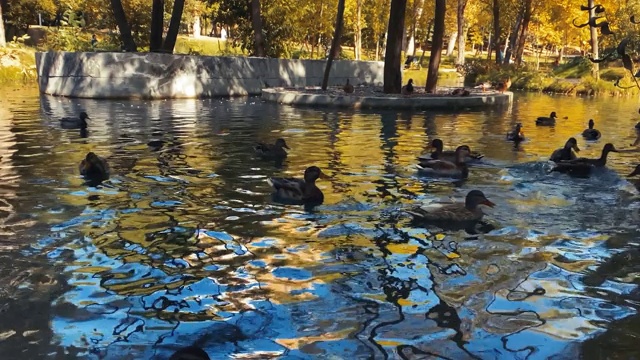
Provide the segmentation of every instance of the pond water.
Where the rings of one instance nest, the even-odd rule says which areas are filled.
[[[512,107],[458,112],[370,112],[289,107],[266,103],[256,98],[160,101],[102,101],[40,97],[34,89],[4,89],[0,108],[0,353],[19,359],[167,359],[177,348],[197,344],[213,358],[356,359],[521,359],[630,358],[639,356],[640,259],[639,202],[637,192],[625,177],[640,160],[636,151],[611,154],[608,168],[587,179],[574,179],[558,173],[547,174],[549,154],[573,135],[578,138],[582,156],[597,157],[605,143],[611,142],[621,149],[632,149],[638,104],[634,99],[554,97],[540,94],[516,94]],[[484,212],[496,229],[483,235],[414,228],[393,213],[414,204],[462,198],[471,189],[481,189],[497,206]],[[438,136],[449,148],[465,143],[486,156],[465,182],[428,179],[415,174],[416,155],[428,152],[429,141]],[[272,202],[266,178],[272,176],[300,176],[309,165],[317,165],[331,178],[319,181],[326,203],[312,211]],[[98,187],[86,186],[78,174],[77,165],[89,150],[108,158],[114,175]],[[257,140],[271,141],[283,136],[292,150],[282,166],[256,159],[250,146]],[[60,128],[57,119],[86,110],[91,117],[88,137]],[[503,137],[515,122],[523,122],[527,141],[516,148]],[[599,141],[587,143],[579,136],[591,116],[604,135]],[[562,118],[555,127],[534,127],[534,119],[555,110]]]

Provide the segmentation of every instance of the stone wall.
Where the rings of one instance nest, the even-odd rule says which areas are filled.
[[[80,53],[66,52],[40,52],[35,54],[39,87],[42,93],[61,96],[91,98],[134,98],[155,99],[250,95],[260,95],[263,88],[320,86],[326,61],[320,60],[302,60],[242,57],[216,57],[147,53],[93,52]],[[351,61],[339,60],[332,63],[329,86],[343,85],[348,77],[352,84],[382,85],[384,64],[379,62]]]

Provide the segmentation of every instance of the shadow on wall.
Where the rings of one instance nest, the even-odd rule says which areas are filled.
[[[225,96],[259,95],[263,88],[319,86],[322,81],[325,64],[324,60],[302,60],[244,57],[212,57],[149,53],[90,52],[84,53],[59,52],[36,53],[39,86],[42,93],[61,96],[93,98],[141,98],[146,99],[191,98]],[[353,84],[382,85],[384,63],[380,62],[348,61],[334,61],[329,82],[330,86],[343,85],[348,77]]]

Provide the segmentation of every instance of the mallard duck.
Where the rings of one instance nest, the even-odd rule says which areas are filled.
[[[431,154],[427,155],[420,156],[418,159],[419,161],[436,159],[443,160],[451,162],[455,162],[456,158],[456,152],[451,150],[445,151],[443,150],[444,146],[442,140],[438,139],[434,139],[431,143],[431,148],[436,149]],[[472,162],[480,160],[485,156],[476,152],[472,152],[468,145],[462,145],[470,154],[464,158],[465,162]]]
[[[496,90],[502,93],[503,93],[509,89],[511,85],[511,80],[512,79],[508,78],[507,79],[503,81],[498,83],[496,87]]]
[[[60,119],[60,124],[62,128],[67,129],[86,129],[88,125],[86,120],[90,118],[87,113],[83,111],[79,115],[79,117],[65,117]]]
[[[465,159],[470,154],[469,147],[465,145],[457,147],[455,154],[455,162],[438,159],[422,159],[417,166],[418,170],[421,174],[432,176],[465,179],[468,177],[468,168]]]
[[[475,86],[474,85],[474,89],[481,89],[482,92],[484,92],[487,90],[492,88],[492,84],[489,82],[484,82],[482,83]]]
[[[79,165],[79,171],[86,179],[95,180],[105,180],[109,178],[110,173],[110,169],[108,164],[106,160],[92,152],[86,154],[86,158],[82,160]]]
[[[280,138],[276,140],[275,144],[271,145],[263,143],[258,143],[254,148],[256,154],[262,157],[267,158],[287,158],[287,151],[284,149],[290,149],[286,143],[285,139]]]
[[[571,176],[580,177],[588,177],[594,168],[606,167],[607,157],[610,152],[619,152],[612,143],[607,143],[603,148],[600,158],[596,159],[583,158],[579,158],[572,160],[558,162],[550,172],[557,172],[566,173]]]
[[[631,177],[635,176],[640,175],[640,165],[637,165],[633,172],[628,175],[627,176],[627,177]],[[634,186],[640,191],[640,180],[636,180],[634,181],[633,182]]]
[[[509,141],[520,142],[525,140],[525,138],[524,134],[521,130],[522,128],[522,124],[520,123],[516,123],[516,124],[513,129],[513,130],[507,133],[506,138]]]
[[[478,206],[483,205],[491,207],[496,205],[487,199],[483,192],[478,190],[472,190],[466,195],[464,203],[454,203],[431,209],[427,209],[420,207],[416,207],[406,211],[413,217],[414,222],[419,223],[425,223],[434,224],[444,228],[457,227],[466,227],[482,220],[484,215],[483,210]]]
[[[542,126],[551,125],[555,125],[555,124],[557,117],[555,110],[551,112],[549,117],[538,117],[536,120],[536,125]]]
[[[413,83],[413,79],[409,79],[407,84],[401,87],[401,94],[404,95],[409,95],[413,94],[414,90]]]
[[[348,78],[346,81],[346,83],[343,87],[343,91],[346,93],[350,93],[349,94],[354,92],[354,86],[351,84],[350,83]]]
[[[470,92],[467,90],[463,88],[456,88],[458,89],[454,89],[451,93],[452,96],[462,96],[460,97],[470,96]]]
[[[270,185],[275,189],[274,197],[279,201],[289,203],[300,205],[310,205],[314,206],[323,204],[324,196],[321,190],[317,187],[315,183],[318,178],[328,178],[317,166],[311,166],[306,169],[304,173],[304,179],[292,178],[279,178],[275,177],[267,180]]]
[[[573,151],[579,152],[580,150],[577,145],[577,140],[573,137],[568,139],[563,148],[556,149],[552,154],[550,158],[551,161],[556,162],[572,160],[576,159],[577,157]]]
[[[594,129],[594,120],[590,118],[588,125],[588,129],[583,130],[582,136],[587,140],[596,140],[600,138],[601,136],[601,132],[596,129]]]

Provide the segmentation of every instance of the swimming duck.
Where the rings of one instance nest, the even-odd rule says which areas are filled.
[[[524,133],[521,131],[522,127],[522,123],[518,123],[514,126],[513,130],[507,133],[506,138],[508,141],[512,141],[517,142],[524,141],[525,139]]]
[[[619,152],[612,143],[607,143],[603,148],[600,158],[596,159],[583,158],[579,158],[572,160],[558,162],[550,172],[554,172],[554,171],[568,174],[575,177],[588,177],[594,168],[606,167],[607,157],[610,152]]]
[[[407,84],[401,87],[401,94],[404,95],[409,95],[413,94],[414,90],[413,83],[413,79],[409,79]]]
[[[90,118],[87,113],[83,111],[79,115],[79,117],[65,117],[60,119],[60,124],[62,128],[67,129],[86,129],[88,124],[87,124],[86,120]]]
[[[577,145],[577,141],[574,137],[570,137],[565,144],[563,148],[556,149],[552,154],[550,158],[551,161],[556,162],[564,161],[573,160],[577,158],[573,150],[579,152],[580,150]]]
[[[262,143],[258,143],[254,148],[256,154],[264,158],[287,158],[287,153],[285,149],[290,149],[286,143],[285,139],[279,138],[273,145]]]
[[[347,79],[346,83],[343,87],[343,91],[346,93],[350,93],[349,94],[354,92],[354,87],[351,83],[350,85],[349,79]]]
[[[457,147],[455,154],[455,162],[438,159],[421,159],[417,167],[419,172],[424,175],[440,177],[446,177],[462,179],[466,179],[468,176],[468,168],[465,159],[470,154],[469,147],[465,145]]]
[[[429,160],[436,159],[443,160],[451,162],[455,162],[456,158],[456,152],[449,150],[445,151],[443,150],[444,146],[442,140],[438,139],[434,139],[431,143],[431,148],[435,149],[428,157],[425,155],[419,157],[418,160]],[[471,162],[480,160],[485,156],[481,154],[476,152],[472,152],[467,145],[462,145],[469,153],[469,155],[465,157],[465,162]]]
[[[92,152],[86,154],[86,158],[82,160],[79,165],[79,171],[86,179],[95,180],[105,180],[109,178],[110,173],[110,169],[108,164],[106,160]]]
[[[194,346],[189,346],[178,350],[172,354],[169,360],[210,360],[210,358],[206,352],[202,349],[198,347]]]
[[[640,175],[640,165],[637,165],[633,172],[628,175],[627,176],[627,177],[631,177],[635,176]],[[634,181],[633,182],[634,186],[640,191],[640,180],[636,180]]]
[[[462,225],[462,227],[481,221],[484,215],[480,205],[485,205],[491,207],[495,207],[494,203],[488,200],[483,192],[479,190],[472,190],[466,195],[464,203],[455,203],[432,209],[427,209],[420,207],[416,207],[406,211],[413,217],[414,222],[436,224],[442,227],[458,227]]]
[[[275,198],[283,202],[300,205],[309,205],[314,206],[323,204],[324,196],[321,190],[317,187],[315,183],[318,178],[328,178],[317,166],[311,166],[306,169],[304,173],[304,179],[292,178],[279,178],[275,177],[267,180],[270,185],[276,190],[274,194]]]
[[[536,125],[542,126],[551,125],[555,125],[555,124],[557,117],[555,110],[551,112],[549,117],[538,117],[536,120]]]
[[[509,89],[511,85],[511,79],[509,78],[505,79],[507,80],[498,83],[496,87],[496,90],[502,93],[503,93]]]
[[[590,118],[588,125],[588,129],[583,130],[582,136],[587,140],[596,140],[600,138],[601,136],[601,132],[596,129],[594,129],[594,120]]]

